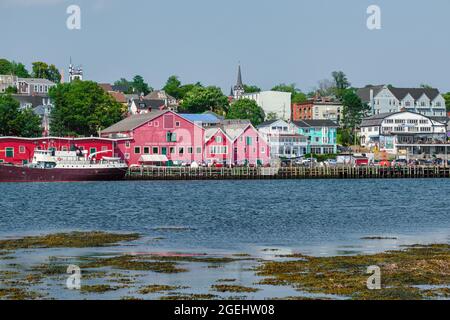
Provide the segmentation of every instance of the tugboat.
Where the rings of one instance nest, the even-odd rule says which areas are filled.
[[[0,164],[0,182],[54,182],[107,181],[120,180],[124,179],[128,167],[120,158],[110,157],[104,157],[100,160],[96,161],[95,157],[99,153],[91,154],[88,158],[81,150],[71,151],[39,150],[35,150],[31,164],[21,166],[6,164]]]

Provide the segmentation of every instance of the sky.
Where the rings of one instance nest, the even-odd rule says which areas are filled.
[[[329,78],[332,71],[343,70],[354,87],[360,87],[369,84],[390,84],[401,87],[413,87],[425,84],[434,86],[445,92],[450,91],[450,1],[446,0],[270,0],[15,0],[0,0],[0,57],[25,63],[29,69],[32,61],[45,61],[65,70],[66,80],[69,59],[83,66],[86,80],[112,83],[122,77],[130,78],[139,73],[155,89],[161,88],[170,75],[178,75],[182,83],[199,82],[205,85],[218,85],[227,94],[236,81],[237,65],[241,63],[244,83],[268,89],[279,83],[293,83],[305,93],[315,88],[319,80]],[[66,12],[68,5],[78,5],[81,10],[81,30],[69,30],[65,21],[70,17]],[[381,11],[381,30],[367,29],[367,8],[371,5],[378,5]]]

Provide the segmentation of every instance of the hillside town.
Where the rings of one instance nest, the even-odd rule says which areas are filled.
[[[36,77],[39,71],[23,78],[12,73],[0,75],[0,112],[4,118],[12,101],[17,105],[19,114],[39,119],[39,128],[28,134],[20,134],[20,129],[0,132],[0,162],[23,165],[31,163],[35,149],[49,149],[67,151],[76,148],[84,151],[85,156],[100,160],[104,157],[120,157],[130,166],[257,166],[336,165],[343,164],[384,166],[422,164],[448,165],[450,149],[449,103],[437,89],[425,85],[415,88],[400,88],[386,84],[352,88],[342,72],[333,73],[334,80],[329,85],[307,95],[302,93],[292,85],[281,85],[270,90],[264,90],[244,84],[241,66],[237,67],[237,79],[227,97],[216,87],[204,87],[200,84],[186,85],[176,84],[177,91],[170,86],[178,81],[176,77],[170,77],[164,89],[154,90],[144,83],[139,75],[133,80],[142,86],[135,88],[126,78],[114,83],[97,83],[84,79],[83,68],[70,63],[67,82],[62,73],[52,81],[49,76]],[[68,121],[67,109],[76,112],[79,102],[69,102],[63,92],[83,83],[95,84],[95,94],[108,96],[105,101],[98,99],[98,105],[104,105],[103,120],[87,130],[82,124],[76,124],[78,114],[74,113]],[[217,95],[214,101],[196,102],[201,94]],[[120,112],[108,118],[109,103]],[[95,105],[86,105],[87,113],[96,114]],[[189,85],[191,89],[182,96],[180,92]],[[77,94],[84,95],[85,91],[79,89]]]

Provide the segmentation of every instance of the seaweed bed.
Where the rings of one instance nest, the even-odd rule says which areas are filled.
[[[218,257],[203,255],[138,255],[124,254],[75,257],[76,263],[83,271],[83,279],[95,281],[81,286],[80,293],[89,298],[94,298],[124,289],[129,290],[120,298],[127,299],[154,298],[157,294],[157,298],[165,300],[222,299],[226,293],[251,294],[262,290],[263,286],[289,286],[299,291],[298,296],[289,296],[284,299],[300,299],[311,298],[307,294],[326,297],[332,295],[347,299],[450,299],[450,244],[433,244],[431,245],[416,245],[405,247],[401,250],[368,255],[359,255],[328,257],[315,257],[298,254],[279,256],[276,261],[265,261],[257,260],[244,253],[235,254],[228,257]],[[67,275],[68,259],[49,257],[47,262],[28,266],[12,263],[7,264],[9,260],[14,260],[18,250],[42,250],[54,248],[83,248],[110,247],[122,242],[130,242],[140,238],[139,234],[119,234],[100,232],[73,232],[0,240],[0,260],[3,266],[0,270],[0,299],[10,299],[25,300],[50,298],[44,290],[39,290],[39,285],[44,285],[58,280],[62,286]],[[153,272],[167,275],[188,272],[193,263],[206,268],[220,268],[226,264],[249,260],[255,267],[247,272],[255,273],[258,280],[253,287],[245,286],[233,278],[218,278],[206,292],[186,293],[187,286],[142,283],[139,272]],[[381,271],[381,290],[367,290],[367,280],[370,275],[367,271],[368,266],[378,266]]]

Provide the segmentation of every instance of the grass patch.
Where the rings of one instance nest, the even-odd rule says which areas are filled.
[[[210,287],[215,291],[220,292],[224,292],[243,293],[251,293],[259,291],[259,289],[247,287],[236,285],[214,285]]]
[[[110,246],[122,241],[132,241],[138,239],[139,235],[135,233],[131,234],[116,234],[101,232],[73,232],[69,233],[60,233],[41,236],[32,236],[16,239],[0,240],[0,250],[34,249],[37,248],[82,248],[97,247]]]
[[[153,293],[159,293],[164,292],[173,291],[186,288],[188,287],[173,286],[165,285],[147,285],[149,286],[141,287],[138,291],[138,293],[143,295]]]
[[[267,277],[259,284],[278,285],[290,285],[300,290],[316,293],[341,295],[355,299],[405,299],[410,300],[426,297],[415,285],[446,285],[450,283],[450,245],[442,245],[418,246],[416,245],[401,251],[390,251],[373,255],[342,256],[334,257],[309,257],[301,255],[285,256],[293,258],[300,258],[301,260],[277,262],[266,262],[257,268],[257,275]],[[382,290],[367,290],[366,281],[370,275],[366,274],[367,268],[373,265],[380,266],[381,273]]]

